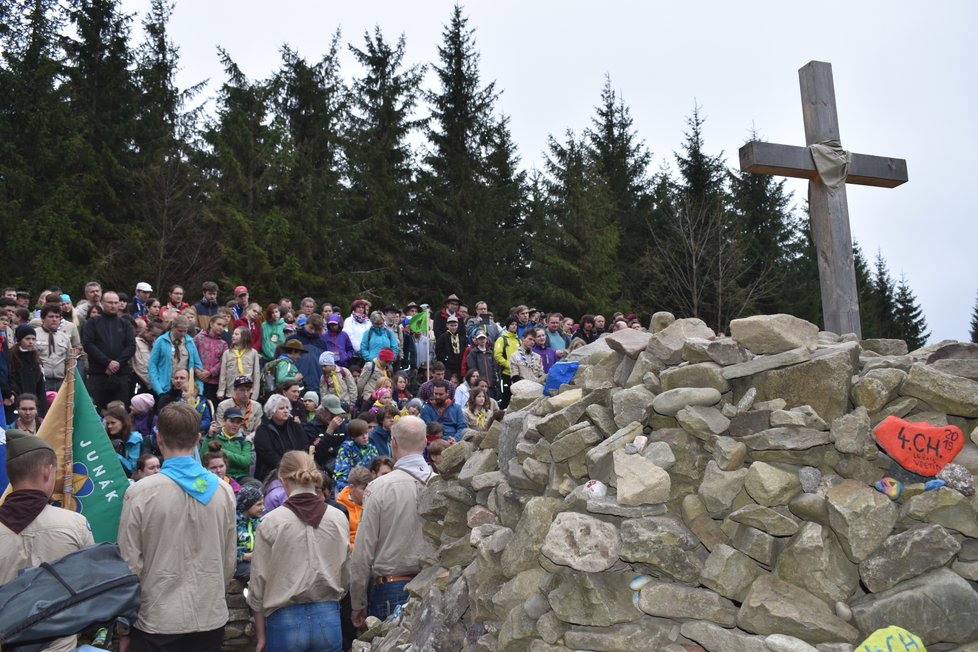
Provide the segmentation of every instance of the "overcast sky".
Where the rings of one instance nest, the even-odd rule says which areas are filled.
[[[848,186],[851,232],[870,260],[880,249],[895,280],[903,273],[920,300],[931,331],[931,341],[968,338],[968,327],[978,288],[973,188],[966,171],[975,167],[970,152],[978,143],[976,64],[978,57],[978,2],[833,1],[803,4],[784,2],[617,2],[485,0],[464,5],[480,53],[483,82],[495,81],[502,93],[497,108],[511,117],[511,129],[525,168],[539,166],[549,133],[560,136],[569,128],[577,132],[590,123],[606,72],[630,108],[638,133],[654,155],[652,171],[673,160],[694,104],[701,106],[707,153],[724,153],[730,166],[737,166],[737,151],[755,127],[764,141],[805,145],[797,70],[812,59],[832,63],[843,146],[854,152],[907,158],[910,182],[894,189]],[[408,62],[431,63],[454,4],[451,0],[343,2],[319,0],[177,0],[170,30],[181,56],[180,87],[211,80],[203,98],[212,98],[224,77],[215,48],[222,45],[250,78],[265,78],[280,65],[280,47],[286,43],[310,61],[322,57],[335,30],[342,30],[342,43],[362,44],[363,33],[378,25],[390,42],[405,34]],[[124,10],[142,15],[149,0],[123,0]],[[799,207],[806,196],[806,182],[789,181]],[[360,72],[346,55],[343,72],[348,78]]]

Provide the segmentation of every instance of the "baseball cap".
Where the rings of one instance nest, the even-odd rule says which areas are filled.
[[[223,418],[226,420],[231,419],[239,419],[243,420],[244,416],[241,410],[237,407],[233,407],[228,409],[224,412]]]
[[[242,285],[238,285],[240,286],[235,287],[233,292],[235,296],[238,296],[242,294],[246,294],[249,292],[247,287]]]
[[[242,386],[253,386],[254,382],[251,377],[242,375],[235,378],[233,382],[233,387],[236,388]]]
[[[136,291],[147,292],[153,292],[153,288],[149,283],[143,282],[139,282],[136,286]]]
[[[343,407],[339,397],[334,394],[330,394],[323,398],[321,407],[335,415],[345,414],[346,411]]]

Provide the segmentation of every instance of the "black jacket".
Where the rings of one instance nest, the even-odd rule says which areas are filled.
[[[103,315],[87,320],[82,332],[83,347],[88,357],[88,373],[105,375],[108,364],[114,360],[120,363],[119,374],[127,374],[130,369],[130,362],[136,350],[134,331],[132,326],[128,321],[117,316]]]
[[[291,417],[280,427],[267,417],[263,417],[261,424],[255,432],[254,445],[256,456],[255,477],[264,478],[277,467],[283,455],[287,452],[293,450],[307,451],[310,441],[302,426]]]

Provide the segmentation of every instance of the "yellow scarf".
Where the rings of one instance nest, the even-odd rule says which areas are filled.
[[[339,379],[334,366],[334,370],[330,372],[330,379],[332,383],[334,393],[339,397],[341,397],[341,394],[339,384]]]
[[[244,349],[234,348],[236,349],[232,349],[234,355],[236,359],[238,371],[238,375],[245,375],[243,363],[243,359]]]

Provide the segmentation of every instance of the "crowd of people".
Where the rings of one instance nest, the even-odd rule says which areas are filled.
[[[416,508],[418,494],[437,469],[442,452],[453,443],[488,430],[509,404],[511,383],[523,378],[543,382],[551,368],[571,351],[598,339],[608,323],[602,315],[584,315],[578,321],[520,305],[497,321],[485,301],[475,302],[473,311],[453,293],[437,308],[411,302],[375,310],[365,298],[353,301],[345,319],[337,305],[304,298],[295,307],[288,298],[263,306],[253,301],[246,286],[235,287],[230,301],[218,303],[219,286],[204,282],[199,301],[189,304],[183,287],[173,286],[159,299],[149,283],[137,283],[132,297],[91,281],[77,304],[60,287],[45,289],[33,310],[29,293],[7,287],[0,296],[0,386],[8,425],[8,465],[15,506],[27,492],[34,500],[28,512],[39,518],[53,487],[50,449],[35,436],[49,404],[73,366],[77,365],[131,485],[126,495],[119,535],[121,553],[142,582],[144,609],[123,644],[134,650],[219,649],[227,614],[222,593],[231,577],[247,583],[259,650],[339,650],[348,645],[368,614],[385,619],[407,600],[405,586],[419,570],[424,544]],[[23,536],[33,521],[8,523],[10,499],[0,507],[0,536]],[[615,314],[608,329],[641,328],[634,316]],[[19,563],[46,561],[53,551],[45,549]]]

